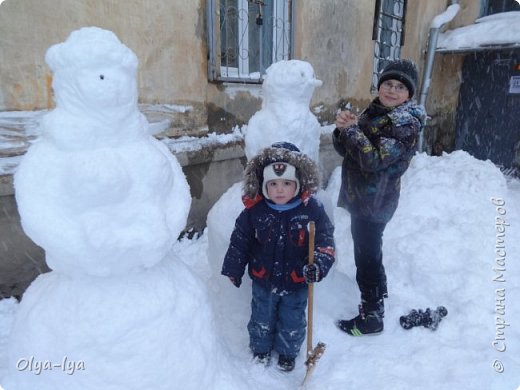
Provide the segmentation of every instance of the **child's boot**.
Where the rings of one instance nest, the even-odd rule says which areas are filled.
[[[278,361],[278,368],[282,371],[288,372],[292,371],[295,367],[295,358],[289,357],[284,355],[280,355]]]
[[[269,352],[264,353],[254,352],[253,354],[253,358],[254,362],[268,366],[270,363],[271,357],[271,353]]]
[[[363,301],[359,306],[359,315],[350,320],[340,320],[336,323],[339,328],[350,335],[354,336],[373,335],[379,334],[383,331],[384,327],[383,319],[384,315],[384,303],[382,298],[376,302],[369,302]]]

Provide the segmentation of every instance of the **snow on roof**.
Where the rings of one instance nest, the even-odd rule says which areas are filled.
[[[498,13],[477,19],[474,24],[462,27],[439,34],[439,39],[437,45],[437,51],[443,52],[454,51],[467,51],[480,50],[492,48],[511,47],[520,47],[520,11],[512,11],[510,12]]]

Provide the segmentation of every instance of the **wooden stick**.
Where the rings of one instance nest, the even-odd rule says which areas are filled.
[[[307,358],[312,353],[313,349],[312,339],[313,317],[313,290],[314,284],[309,282],[308,289],[308,306],[307,343]],[[308,264],[314,264],[314,256],[315,234],[315,225],[314,221],[310,221],[308,226],[309,232],[309,245]]]

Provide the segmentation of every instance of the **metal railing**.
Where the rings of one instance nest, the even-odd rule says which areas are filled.
[[[209,0],[207,13],[208,23],[208,44],[209,48],[208,63],[208,78],[213,81],[244,82],[261,82],[266,69],[274,62],[285,59],[289,59],[291,55],[292,27],[291,18],[294,2],[290,0]]]

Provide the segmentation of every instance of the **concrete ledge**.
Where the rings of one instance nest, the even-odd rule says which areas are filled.
[[[245,156],[244,149],[244,144],[242,140],[237,140],[228,143],[212,144],[203,145],[199,149],[179,152],[177,152],[170,147],[171,152],[175,155],[181,166],[187,166],[200,164],[241,158]]]
[[[234,142],[219,144],[209,144],[203,145],[196,149],[178,152],[172,151],[178,160],[181,166],[183,167],[220,161],[239,159],[245,157],[243,145],[243,141],[232,141]],[[14,195],[13,177],[16,167],[23,156],[19,156],[19,160],[15,162],[10,170],[12,173],[0,175],[0,196]]]
[[[13,195],[14,193],[13,176],[11,175],[0,175],[0,196],[4,196]]]
[[[166,139],[162,140],[168,147],[176,157],[183,168],[195,165],[223,161],[239,159],[245,158],[243,139],[236,136],[227,142],[218,142],[209,140],[208,142],[202,143],[200,138],[196,138],[180,139],[178,143],[176,139]],[[320,148],[320,156],[322,173],[325,183],[333,168],[342,162],[332,149],[332,143],[330,135],[325,133],[321,135]],[[0,196],[14,195],[13,178],[12,173],[1,175],[0,176]],[[194,144],[188,150],[180,151],[175,151],[180,143],[185,145],[190,143]],[[20,158],[13,162],[12,172],[16,170],[17,165],[23,156],[17,156]]]

